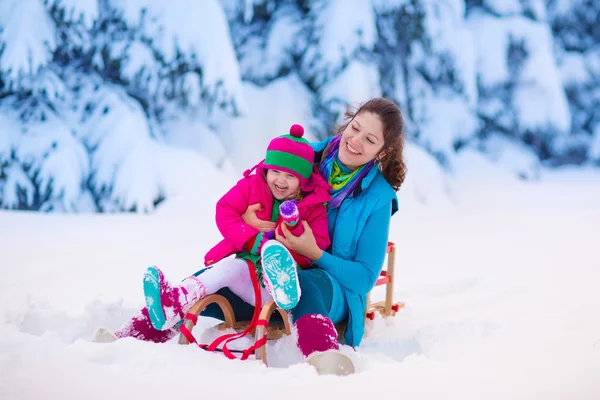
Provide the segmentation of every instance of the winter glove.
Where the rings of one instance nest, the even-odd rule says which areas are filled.
[[[296,200],[287,200],[281,203],[279,208],[280,210],[280,215],[283,221],[286,225],[289,231],[294,233],[294,235],[299,236],[303,233],[303,227],[301,223],[300,224],[299,212]],[[280,227],[278,227],[278,233],[283,234]]]

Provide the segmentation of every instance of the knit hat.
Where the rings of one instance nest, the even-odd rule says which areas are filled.
[[[313,171],[314,151],[309,142],[303,138],[304,129],[301,125],[295,124],[291,126],[289,135],[283,135],[273,139],[269,144],[267,148],[266,157],[262,164],[262,166],[268,169],[275,169],[292,174],[298,178],[303,186],[311,176]]]

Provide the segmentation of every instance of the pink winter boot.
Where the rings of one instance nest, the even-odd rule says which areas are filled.
[[[112,332],[104,327],[97,330],[93,339],[93,342],[100,343],[108,343],[113,342],[120,338],[131,337],[136,339],[158,343],[163,343],[169,340],[178,334],[178,330],[174,328],[162,331],[155,329],[152,325],[150,321],[147,308],[143,308],[142,310],[115,332]]]
[[[154,266],[147,268],[144,277],[144,291],[148,313],[153,327],[159,330],[168,330],[182,320],[185,314],[194,303],[205,296],[206,292],[205,286],[199,279],[194,276],[187,278],[178,285],[171,285],[169,281],[165,278],[161,270]]]
[[[348,375],[354,373],[355,369],[351,359],[345,354],[339,351],[339,346],[337,338],[337,332],[333,323],[328,317],[320,314],[309,314],[301,317],[296,321],[295,326],[297,333],[297,344],[304,357],[307,357],[307,362],[316,368],[317,372],[322,375],[330,374],[339,375]]]

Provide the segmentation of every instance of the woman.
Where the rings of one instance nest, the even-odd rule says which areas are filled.
[[[334,324],[346,320],[345,343],[358,347],[364,334],[364,315],[368,293],[372,290],[382,268],[385,256],[391,216],[398,210],[396,192],[404,180],[406,172],[403,156],[403,118],[397,105],[387,99],[375,98],[365,103],[355,112],[347,112],[345,123],[340,126],[335,136],[313,145],[315,152],[315,162],[323,176],[333,188],[330,192],[332,199],[327,205],[328,223],[331,244],[326,252],[320,249],[308,224],[303,220],[304,232],[301,236],[291,236],[283,226],[283,235],[278,233],[275,238],[288,248],[312,261],[315,268],[298,271],[301,295],[298,304],[290,311],[297,333],[297,343],[303,355],[322,373],[345,374],[353,372],[353,367],[349,358],[340,353]],[[273,223],[257,219],[255,212],[257,207],[250,206],[243,216],[245,222],[261,231],[267,232],[274,229]],[[238,318],[250,319],[252,309],[225,291],[225,296],[231,301]],[[219,316],[219,311],[210,307],[202,315]]]

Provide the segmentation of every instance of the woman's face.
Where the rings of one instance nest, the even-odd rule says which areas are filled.
[[[352,119],[342,134],[338,155],[341,163],[349,169],[354,170],[369,162],[373,162],[383,147],[384,143],[383,129],[383,125],[378,116],[370,112],[361,112]]]
[[[299,189],[300,183],[299,179],[294,175],[274,169],[268,169],[267,171],[266,178],[267,184],[274,197],[278,200],[292,199]]]

